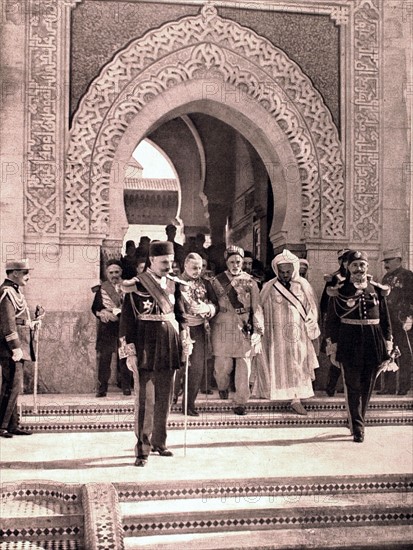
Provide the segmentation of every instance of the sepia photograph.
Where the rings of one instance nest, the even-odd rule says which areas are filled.
[[[0,550],[410,550],[413,546],[413,0],[0,0]]]

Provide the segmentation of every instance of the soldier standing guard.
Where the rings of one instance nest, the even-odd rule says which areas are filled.
[[[31,321],[30,312],[25,298],[20,288],[26,285],[30,278],[29,272],[31,268],[27,259],[19,261],[10,261],[6,263],[6,279],[0,287],[0,361],[2,381],[0,399],[0,436],[4,438],[10,438],[14,435],[31,435],[30,431],[19,428],[18,424],[17,401],[19,393],[21,393],[23,385],[23,367],[24,361],[35,361],[35,356],[33,342],[33,332],[36,324],[40,323],[40,320]]]
[[[213,353],[215,360],[214,370],[219,392],[221,399],[227,399],[231,373],[235,365],[235,380],[234,413],[240,415],[246,415],[246,404],[250,396],[250,389],[251,361],[259,346],[264,329],[262,310],[259,301],[259,289],[252,276],[242,271],[244,253],[243,249],[237,246],[229,246],[226,250],[224,256],[227,267],[226,271],[216,276],[211,282],[219,304],[219,311],[212,323],[212,330],[211,334]]]
[[[384,382],[383,387],[379,394],[395,394],[397,388],[397,395],[406,395],[411,387],[411,378],[413,362],[413,355],[412,351],[413,343],[412,324],[413,326],[413,272],[402,267],[402,253],[401,249],[391,249],[383,252],[383,261],[386,272],[382,280],[383,284],[389,285],[391,291],[388,300],[388,307],[390,315],[393,333],[394,343],[399,349],[401,354],[397,361],[399,368],[398,373],[388,372],[384,373]]]
[[[328,308],[326,325],[327,347],[326,351],[332,363],[338,366],[343,365],[344,375],[344,383],[347,389],[349,411],[352,423],[353,441],[360,443],[364,441],[365,416],[380,364],[389,359],[393,348],[390,319],[385,298],[389,293],[389,288],[371,280],[367,274],[368,258],[364,252],[352,251],[348,255],[348,265],[346,279],[335,287],[328,288],[330,297]]]
[[[173,242],[156,241],[150,244],[149,253],[149,268],[130,281],[125,281],[123,286],[125,294],[122,309],[119,332],[120,343],[119,356],[126,359],[127,367],[133,372],[135,392],[135,433],[137,440],[135,451],[136,458],[135,465],[141,467],[146,465],[150,451],[157,452],[160,456],[169,457],[174,455],[166,446],[166,430],[169,411],[174,373],[180,366],[181,344],[184,355],[191,355],[191,341],[184,317],[184,310],[179,285],[167,277],[171,270],[174,255]]]

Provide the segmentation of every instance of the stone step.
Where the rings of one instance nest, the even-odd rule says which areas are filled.
[[[346,426],[347,421],[344,397],[325,398],[315,397],[305,403],[308,415],[301,416],[292,411],[288,403],[251,399],[247,405],[247,416],[239,416],[234,414],[231,401],[203,397],[196,402],[200,417],[187,417],[187,427],[192,429],[197,428],[272,427],[276,426],[295,427]],[[21,418],[24,426],[36,432],[95,431],[129,431],[133,429],[134,417],[134,405],[132,397],[102,399],[82,397],[80,402],[76,402],[72,396],[52,397],[48,400],[43,395],[36,414],[26,395],[24,400],[20,405]],[[372,425],[409,425],[413,423],[413,400],[409,398],[390,399],[377,396],[372,399],[367,415],[367,424]],[[172,406],[168,425],[170,429],[182,429],[185,424],[185,418],[181,410],[181,404]]]
[[[321,412],[317,411],[311,412],[306,416],[301,416],[291,412],[268,412],[264,413],[251,411],[245,416],[235,415],[231,409],[227,411],[200,413],[200,417],[187,417],[187,429],[221,428],[306,427],[345,427],[347,423],[347,416],[345,410],[341,410]],[[50,415],[35,416],[25,415],[22,422],[23,427],[38,433],[45,432],[112,431],[131,431],[134,427],[134,416],[132,410],[126,414],[112,413],[88,415],[58,416],[56,414]],[[366,425],[413,425],[413,411],[404,410],[392,411],[376,411],[367,411],[366,420]],[[173,413],[169,415],[168,429],[183,429],[185,425],[185,416],[181,413]]]
[[[124,532],[126,549],[152,549],[156,548],[185,550],[196,547],[200,550],[308,548],[399,548],[408,548],[413,540],[413,480],[403,476],[390,475],[378,477],[368,476],[316,477],[310,478],[191,481],[178,483],[117,484]]]
[[[295,529],[283,529],[259,531],[247,531],[175,535],[163,535],[147,537],[126,537],[124,541],[125,550],[191,550],[195,549],[200,550],[284,550],[314,549],[323,550],[341,549],[358,550],[410,550],[412,546],[413,536],[404,525],[392,525],[381,528],[374,526],[353,526],[327,527],[320,529],[311,527]]]
[[[55,484],[54,489],[50,482],[39,481],[35,483],[27,482],[3,485],[1,491],[0,539],[6,546],[0,543],[0,548],[10,549],[43,548],[54,548],[81,549],[84,537],[84,517],[79,490],[60,484]]]

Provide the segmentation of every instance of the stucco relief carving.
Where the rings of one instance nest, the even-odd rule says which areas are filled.
[[[169,23],[137,40],[116,56],[95,81],[82,101],[74,119],[67,159],[68,163],[65,185],[65,207],[64,230],[73,233],[104,233],[108,225],[109,217],[108,193],[111,164],[118,143],[129,122],[147,102],[167,89],[190,78],[217,78],[234,85],[251,99],[259,102],[274,118],[288,136],[300,169],[304,207],[302,217],[304,235],[308,237],[341,238],[345,236],[343,167],[341,149],[336,129],[322,99],[302,72],[283,52],[248,29],[218,16],[214,7],[206,6],[200,15]]]
[[[58,176],[57,171],[57,92],[57,25],[58,17],[56,0],[45,0],[41,5],[37,2],[31,1],[28,7],[28,17],[29,23],[27,27],[28,60],[27,65],[28,69],[26,101],[27,131],[26,143],[27,159],[25,179],[26,183],[25,228],[28,234],[38,233],[56,234],[58,230],[58,218],[56,181]]]
[[[380,124],[379,101],[380,94],[379,69],[379,51],[380,17],[378,0],[359,0],[354,15],[354,118],[354,188],[352,208],[352,217],[353,223],[352,240],[364,242],[376,242],[380,240],[380,225],[381,221],[380,204],[380,161],[379,157],[380,137]]]

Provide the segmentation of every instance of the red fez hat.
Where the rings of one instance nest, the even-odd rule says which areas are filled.
[[[174,255],[174,250],[173,243],[169,241],[153,241],[150,243],[149,250],[149,256],[157,256],[170,255]]]

